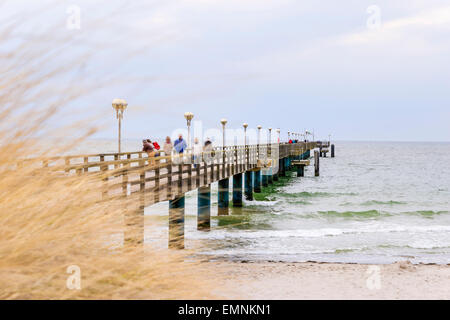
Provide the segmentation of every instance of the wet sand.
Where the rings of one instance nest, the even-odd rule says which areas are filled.
[[[217,276],[222,279],[214,293],[225,299],[450,299],[450,265],[414,265],[407,262],[402,262],[386,265],[374,265],[323,263],[243,262],[210,262],[210,267],[214,269]]]

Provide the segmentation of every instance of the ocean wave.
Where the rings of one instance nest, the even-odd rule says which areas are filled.
[[[342,212],[334,211],[319,211],[317,212],[321,215],[339,217],[366,217],[364,218],[377,217],[383,215],[391,215],[388,213],[383,213],[377,210],[369,210],[365,211],[346,211]]]
[[[403,249],[407,248],[412,249],[433,249],[431,250],[450,248],[450,244],[440,244],[435,242],[427,241],[418,241],[405,245],[392,245],[386,244],[377,246],[378,248],[399,249]]]
[[[441,211],[423,210],[419,210],[417,211],[407,212],[404,214],[409,214],[418,215],[426,217],[430,217],[436,215],[448,214],[450,212],[448,211]]]
[[[390,212],[377,210],[373,209],[374,210],[356,211],[336,211],[332,210],[328,211],[318,211],[317,214],[324,216],[336,217],[353,218],[369,218],[385,216],[386,217],[390,216],[407,215],[417,215],[429,218],[437,215],[448,214],[450,211],[442,211],[422,210],[402,212]]]
[[[402,205],[407,204],[406,202],[396,201],[392,200],[388,201],[372,200],[368,200],[370,201],[367,201],[360,204],[364,206],[377,205]]]
[[[245,203],[246,208],[254,208],[263,206],[264,207],[270,206],[274,206],[279,203],[279,200],[255,200],[251,201],[247,200],[244,200],[244,205]]]
[[[312,202],[305,200],[298,200],[292,199],[294,200],[288,200],[287,202],[290,204],[296,204],[309,205],[313,204]]]
[[[359,194],[355,193],[339,193],[319,192],[310,192],[304,191],[302,192],[298,192],[292,193],[282,192],[278,193],[279,196],[287,198],[307,198],[328,197],[332,197],[346,195],[350,195],[354,196]]]
[[[306,229],[284,230],[244,231],[229,232],[225,230],[217,230],[208,234],[198,233],[192,236],[195,239],[216,239],[220,240],[241,238],[242,239],[275,238],[315,238],[336,236],[348,234],[381,233],[407,232],[416,233],[439,232],[446,232],[450,231],[450,226],[445,225],[423,226],[402,226],[383,227],[374,227],[352,228],[345,229],[335,228]]]

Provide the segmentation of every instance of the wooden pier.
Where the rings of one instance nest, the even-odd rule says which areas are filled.
[[[144,152],[129,152],[79,155],[49,158],[42,161],[40,165],[54,169],[65,175],[98,175],[103,183],[99,196],[104,201],[123,199],[136,204],[135,208],[124,208],[125,222],[125,243],[143,243],[144,227],[143,219],[145,207],[163,201],[169,201],[169,247],[184,248],[184,194],[198,188],[198,230],[209,230],[211,213],[211,184],[215,182],[219,183],[218,202],[218,215],[227,215],[230,202],[229,178],[233,178],[232,206],[243,207],[243,196],[247,200],[253,200],[253,192],[261,192],[261,189],[271,183],[280,176],[286,176],[286,172],[294,166],[302,167],[297,176],[304,176],[304,166],[309,165],[310,151],[324,146],[320,143],[314,142],[300,142],[257,145],[217,147],[206,153],[193,155],[189,153],[150,157]],[[315,161],[318,165],[318,151],[315,151]],[[316,164],[316,175],[318,175],[318,168]],[[332,150],[334,157],[334,144]]]

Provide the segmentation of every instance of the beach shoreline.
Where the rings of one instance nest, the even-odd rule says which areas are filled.
[[[252,262],[246,261],[240,262],[219,261],[206,263],[221,280],[214,293],[225,299],[271,300],[276,299],[286,300],[321,299],[409,299],[450,299],[450,265],[424,264],[412,264],[408,262],[399,262],[391,264],[375,265],[340,263],[303,262],[299,263],[277,262]]]

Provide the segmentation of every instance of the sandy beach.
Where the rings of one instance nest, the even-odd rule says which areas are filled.
[[[406,262],[384,265],[341,264],[329,263],[292,263],[270,262],[214,262],[212,267],[224,280],[215,293],[227,299],[369,299],[450,299],[450,265],[416,265]],[[379,279],[378,286],[376,278],[377,270],[379,270]]]

